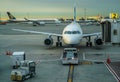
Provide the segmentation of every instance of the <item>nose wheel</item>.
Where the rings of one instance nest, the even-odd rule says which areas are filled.
[[[92,46],[91,37],[90,36],[86,38],[88,41],[87,43],[86,41],[86,46],[91,47]]]
[[[86,46],[89,46],[87,47],[92,46],[92,42],[86,42]]]
[[[57,46],[62,46],[62,42],[56,42],[56,46],[59,47]]]
[[[60,42],[61,38],[59,35],[57,38],[56,47],[61,46],[62,46],[62,42],[61,41]]]

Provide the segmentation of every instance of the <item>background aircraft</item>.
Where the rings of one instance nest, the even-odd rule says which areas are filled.
[[[57,38],[56,46],[62,46],[62,45],[61,38],[65,44],[70,45],[76,45],[80,44],[80,43],[83,38],[86,38],[87,42],[86,41],[86,46],[92,46],[91,37],[92,36],[96,36],[95,40],[93,41],[95,41],[95,45],[102,45],[103,43],[101,37],[100,38],[101,33],[97,33],[87,34],[83,34],[83,32],[80,25],[76,22],[76,6],[74,6],[74,21],[68,25],[64,28],[62,34],[51,33],[45,32],[32,31],[28,30],[16,29],[12,29],[12,30],[25,32],[34,33],[46,35],[48,35],[48,37],[44,40],[44,44],[48,46],[52,46],[54,41],[52,37],[52,36],[56,36]]]
[[[50,24],[60,24],[62,22],[57,19],[26,19],[28,18],[20,19],[16,19],[16,17],[15,17],[9,12],[7,12],[7,14],[9,18],[8,22],[9,20],[9,22],[20,23],[20,22],[24,23],[33,24],[33,26],[41,25]]]

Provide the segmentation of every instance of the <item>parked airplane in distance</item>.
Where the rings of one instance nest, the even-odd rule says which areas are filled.
[[[56,24],[56,25],[61,23],[62,22],[57,19],[30,19],[24,18],[26,21],[33,22],[33,24],[35,27],[37,23],[39,25],[52,24]]]
[[[7,12],[7,14],[9,18],[9,20],[7,21],[15,23],[22,22],[28,22],[24,19],[16,19],[16,17],[15,17],[9,12]]]
[[[86,38],[87,42],[86,41],[86,46],[92,46],[91,37],[92,36],[96,36],[95,41],[94,39],[95,45],[102,45],[103,43],[101,37],[100,38],[101,33],[100,32],[98,33],[87,34],[83,34],[83,32],[80,25],[76,22],[76,6],[74,6],[74,21],[68,25],[64,28],[62,34],[51,33],[45,32],[33,31],[27,30],[17,29],[13,29],[11,30],[18,31],[26,32],[39,34],[48,35],[48,37],[44,40],[44,44],[47,46],[52,46],[54,41],[52,37],[53,36],[57,36],[57,39],[56,46],[62,46],[61,38],[62,40],[63,38],[63,42],[68,45],[76,45],[80,44],[81,40],[84,38]]]
[[[12,22],[18,23],[21,22],[25,22],[29,24],[33,24],[33,26],[41,25],[50,24],[60,24],[62,22],[57,19],[26,19],[28,18],[20,19],[16,19],[16,17],[15,17],[9,12],[7,12],[7,14],[9,18],[9,20],[7,21]]]

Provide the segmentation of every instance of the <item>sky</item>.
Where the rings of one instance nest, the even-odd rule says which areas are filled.
[[[85,12],[86,12],[86,16],[95,16],[100,15],[105,16],[109,16],[109,13],[113,12],[116,13],[120,14],[120,0],[0,0],[0,13],[1,17],[7,18],[6,12],[9,11],[14,15],[19,18],[27,17],[30,18],[73,18],[73,11],[74,3],[76,3],[77,12],[77,16],[78,18],[83,17],[85,16]]]

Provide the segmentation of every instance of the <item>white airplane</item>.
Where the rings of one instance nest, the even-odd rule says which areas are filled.
[[[95,45],[102,45],[103,43],[101,37],[100,38],[101,33],[97,33],[87,34],[83,34],[83,32],[80,25],[76,22],[76,6],[74,6],[74,21],[65,27],[62,33],[62,34],[51,33],[45,32],[32,31],[28,30],[14,29],[11,30],[18,31],[27,32],[31,33],[35,33],[39,34],[48,35],[48,39],[47,37],[44,41],[44,44],[47,46],[52,46],[53,44],[53,40],[52,36],[57,36],[57,39],[56,46],[62,46],[61,38],[62,40],[63,38],[63,42],[68,45],[76,45],[80,44],[80,43],[83,38],[87,38],[85,39],[89,41],[86,42],[86,46],[92,46],[91,37],[92,36],[96,36],[95,41]]]
[[[32,22],[34,26],[39,25],[52,24],[56,24],[56,25],[61,23],[62,22],[57,19],[30,19],[24,18],[26,21],[31,22]]]
[[[33,26],[41,25],[50,24],[60,24],[62,22],[57,19],[26,19],[28,18],[20,19],[16,19],[16,17],[15,17],[9,12],[7,12],[7,14],[9,18],[9,20],[7,21],[12,22],[18,23],[22,22],[30,24],[33,24]]]

